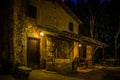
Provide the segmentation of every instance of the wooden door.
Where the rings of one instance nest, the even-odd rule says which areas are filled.
[[[28,38],[27,41],[27,66],[32,68],[35,69],[40,68],[40,50],[39,46],[40,44],[40,40],[38,39],[32,38]]]

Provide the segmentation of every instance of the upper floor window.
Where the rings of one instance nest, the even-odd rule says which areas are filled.
[[[28,13],[27,11],[28,17],[37,18],[37,8],[34,6],[29,4],[28,7]]]
[[[71,21],[69,24],[69,30],[72,31],[73,31],[73,23]]]

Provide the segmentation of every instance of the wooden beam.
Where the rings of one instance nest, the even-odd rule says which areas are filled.
[[[97,46],[93,51],[91,54],[92,55],[97,51],[100,46]]]

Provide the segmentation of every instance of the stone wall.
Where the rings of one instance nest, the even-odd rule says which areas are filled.
[[[26,36],[25,34],[25,30],[24,32],[25,28],[25,24],[24,21],[25,15],[24,17],[25,14],[22,5],[23,7],[22,1],[20,0],[13,2],[15,3],[14,6],[14,15],[13,13],[14,17],[14,56],[15,60],[14,58],[15,64],[20,65],[21,65],[25,64],[25,60],[24,62],[25,59],[24,60],[25,47],[25,42],[24,44]]]
[[[72,61],[69,59],[58,59],[56,58],[54,62],[50,61],[47,61],[46,64],[46,69],[50,71],[56,71],[58,73],[63,74],[67,74],[71,72],[72,72]]]
[[[73,22],[74,26],[74,32],[77,33],[78,33],[78,27],[79,23],[72,17],[57,3],[53,1],[36,0],[30,0],[30,4],[31,4],[37,7],[37,18],[35,19],[33,19],[27,16],[26,14],[27,0],[15,0],[14,3],[14,15],[13,13],[14,19],[14,63],[17,65],[23,65],[27,66],[27,37],[39,38],[40,40],[40,57],[41,55],[40,62],[41,60],[40,65],[43,65],[42,61],[44,61],[45,60],[47,56],[46,47],[46,37],[43,37],[39,36],[39,32],[41,31],[45,31],[37,27],[38,24],[44,26],[52,27],[56,27],[60,30],[64,30],[69,31],[68,26],[69,22]],[[67,66],[67,64],[69,68],[67,69],[71,69],[71,63],[55,63],[57,71],[60,67],[56,65],[60,65],[64,64],[64,66]],[[62,70],[66,70],[66,68],[62,67],[61,68]]]
[[[14,17],[14,58],[15,64],[20,65],[27,65],[26,60],[27,53],[26,55],[27,50],[26,52],[27,46],[27,37],[34,37],[38,38],[38,36],[36,32],[35,31],[36,29],[35,22],[31,20],[27,19],[26,12],[26,2],[22,0],[17,0],[17,1],[15,0],[14,9],[14,15],[13,13]]]
[[[66,74],[72,72],[72,61],[69,59],[55,59],[55,68],[56,72],[57,72],[61,74]]]
[[[79,24],[80,24],[82,23],[78,23],[70,14],[70,13],[67,12],[60,4],[55,1],[49,0],[51,1],[47,0],[43,0],[39,1],[38,0],[34,1],[30,0],[30,4],[31,4],[37,7],[37,17],[36,21],[37,19],[37,24],[45,26],[54,27],[59,28],[57,29],[62,30],[69,31],[69,27],[68,27],[70,22],[72,22],[74,26],[74,30],[73,32],[77,34],[78,34],[78,30]]]

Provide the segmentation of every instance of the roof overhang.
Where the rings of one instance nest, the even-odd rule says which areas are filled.
[[[97,45],[101,47],[106,47],[110,45],[107,44],[102,42],[95,39],[90,38],[85,36],[81,36],[80,39],[84,42],[92,43],[93,44]]]
[[[86,36],[76,34],[76,33],[69,31],[62,31],[58,29],[55,27],[51,27],[47,26],[37,25],[38,28],[44,30],[48,32],[47,35],[51,36],[62,39],[74,41],[78,42],[82,42],[86,44],[92,44],[102,47],[106,47],[110,45],[106,45],[108,44],[102,42],[95,39],[90,38]],[[53,34],[48,34],[51,33]]]
[[[51,27],[47,26],[37,25],[38,29],[39,29],[43,30],[47,32],[46,34],[47,36],[51,36],[52,38],[52,36],[57,38],[69,40],[74,41],[80,42],[80,36],[77,34],[73,32],[67,31],[62,31],[58,29],[55,27]]]

